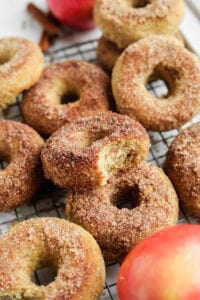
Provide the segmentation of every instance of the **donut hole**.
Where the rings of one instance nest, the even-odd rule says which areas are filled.
[[[80,97],[80,93],[81,91],[77,88],[75,84],[74,85],[70,84],[68,84],[64,81],[59,79],[53,83],[52,84],[51,88],[48,89],[48,92],[46,96],[47,97],[47,101],[54,105],[63,105],[71,103],[74,103],[78,101]]]
[[[65,93],[61,96],[61,100],[60,103],[63,104],[73,103],[77,101],[78,100],[79,100],[80,95],[74,91],[69,91]]]
[[[170,94],[169,89],[167,84],[163,79],[159,78],[156,79],[150,78],[147,83],[146,86],[147,91],[151,93],[151,94],[157,98],[161,99],[165,99],[169,97]]]
[[[118,208],[118,209],[122,209],[125,208],[131,210],[139,206],[140,202],[138,192],[138,190],[136,186],[126,186],[124,187],[123,187],[119,190],[118,190],[116,194],[113,195],[112,204]]]
[[[1,160],[0,158],[0,169],[6,169],[8,166],[9,164],[10,163],[4,160]]]
[[[0,65],[3,65],[9,62],[10,62],[11,58],[11,54],[10,56],[9,53],[3,53],[3,55],[0,55]]]
[[[102,132],[96,132],[93,134],[86,132],[87,133],[83,132],[79,135],[77,134],[76,138],[77,144],[75,145],[79,148],[88,148],[93,146],[95,142],[96,142],[103,139],[108,136],[109,136],[109,132],[104,132],[100,131]]]
[[[154,69],[154,71],[148,77],[146,81],[146,89],[157,98],[161,99],[165,99],[171,97],[169,96],[173,95],[176,89],[176,83],[179,78],[180,78],[179,73],[176,69],[172,68],[164,67],[161,66]]]
[[[35,284],[39,286],[44,285],[42,286],[46,286],[52,282],[56,280],[55,279],[57,275],[57,271],[55,267],[54,267],[49,263],[48,263],[38,267],[33,271],[31,278],[31,281]]]
[[[105,145],[100,153],[99,158],[99,166],[102,172],[103,176],[103,184],[105,184],[110,176],[115,172],[118,170],[126,168],[130,166],[138,160],[140,155],[140,150],[141,152],[140,146],[137,142],[133,140],[125,139],[126,140],[120,139],[122,140],[115,141],[111,141]]]
[[[6,169],[10,163],[10,159],[9,155],[4,154],[6,153],[2,154],[0,150],[0,169]]]
[[[131,5],[132,7],[138,9],[136,8],[141,8],[145,7],[150,4],[151,4],[151,1],[149,0],[132,0],[131,3]]]

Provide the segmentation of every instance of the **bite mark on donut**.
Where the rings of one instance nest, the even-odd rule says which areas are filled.
[[[138,161],[142,160],[143,154],[142,156],[141,149],[141,144],[139,143],[135,140],[122,139],[121,141],[112,141],[103,147],[103,148],[99,156],[99,163],[98,163],[103,175],[103,181],[102,185],[104,185],[107,181],[110,176],[118,170],[123,169],[130,166]]]
[[[143,127],[137,122],[128,117],[111,112],[99,113],[94,116],[80,119],[68,126],[64,126],[50,137],[44,147],[41,156],[46,177],[52,180],[56,184],[62,187],[74,189],[90,189],[95,187],[104,185],[112,173],[120,169],[126,168],[132,164],[145,159],[149,148],[149,139],[147,134]]]

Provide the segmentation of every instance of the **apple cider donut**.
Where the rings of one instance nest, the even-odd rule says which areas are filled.
[[[74,189],[89,189],[98,186],[104,185],[110,176],[116,171],[127,167],[138,161],[144,160],[148,152],[149,146],[149,139],[145,130],[142,125],[128,117],[111,112],[104,112],[91,117],[80,119],[70,125],[64,126],[52,135],[47,141],[43,148],[41,156],[44,170],[46,177],[50,179],[58,186]]]
[[[0,120],[0,160],[6,161],[8,165],[5,170],[0,170],[0,211],[8,211],[22,205],[25,201],[30,199],[40,186],[43,181],[42,171],[42,167],[40,159],[40,153],[43,145],[43,141],[39,135],[31,128],[24,124],[13,121]]]
[[[81,117],[89,116],[99,112],[109,110],[110,86],[110,81],[108,75],[104,73],[101,69],[94,65],[84,61],[74,60],[71,60],[58,63],[51,64],[45,68],[44,72],[39,82],[26,93],[22,102],[22,109],[26,122],[40,133],[46,135],[50,135],[64,124],[72,122]],[[62,104],[62,97],[72,95],[76,97],[76,101],[72,103]]]
[[[43,68],[43,56],[41,51],[39,47],[34,43],[28,40],[21,38],[0,38],[0,87],[1,85],[0,94],[0,108],[4,109],[11,103],[15,102],[16,96],[24,90],[28,89],[37,82],[42,72]]]
[[[120,171],[110,178],[106,185],[90,191],[79,191],[69,192],[66,201],[66,210],[67,218],[82,226],[94,236],[101,248],[105,258],[110,261],[121,261],[124,257],[131,249],[136,244],[151,234],[165,227],[175,225],[178,217],[178,201],[175,190],[167,177],[161,169],[145,162],[134,165],[130,168]],[[133,205],[133,209],[123,208],[119,209],[119,205],[130,200]]]
[[[123,51],[124,49],[119,48],[116,44],[110,41],[103,36],[102,35],[98,42],[97,49],[97,57],[98,61],[104,70],[110,73],[111,73],[112,70],[118,58]],[[183,46],[185,45],[183,36],[182,36],[180,32],[178,32],[173,36],[176,38],[180,41],[182,42]]]
[[[97,57],[98,61],[105,71],[110,72],[111,72],[113,68],[116,61],[120,55],[122,53],[123,49],[118,48],[116,44],[110,41],[103,36],[99,39],[97,47]]]
[[[182,132],[180,134],[171,144],[166,157],[166,170],[174,185],[177,191],[179,198],[187,209],[192,212],[199,216],[200,216],[200,122],[191,126]]]
[[[107,39],[117,44],[118,48],[125,48],[132,43],[151,34],[172,35],[176,33],[183,16],[184,6],[184,1],[182,0],[126,0],[97,0],[96,3],[94,13],[97,25],[98,25]]]
[[[3,236],[0,241],[0,299],[21,299],[60,300],[68,299],[72,300],[85,299],[89,299],[98,300],[103,291],[105,276],[105,268],[102,255],[98,245],[91,235],[79,226],[62,219],[49,217],[45,218],[40,218],[30,219],[20,223],[11,228],[10,231]],[[57,273],[55,280],[46,286],[39,286],[32,282],[31,276],[36,269],[49,266],[53,268]]]
[[[113,92],[118,110],[122,113],[130,116],[141,122],[146,129],[157,131],[164,131],[179,127],[189,120],[200,111],[200,63],[199,58],[184,48],[182,44],[178,40],[173,37],[157,36],[150,36],[139,41],[129,46],[122,54],[117,61],[113,70],[112,83]],[[163,98],[158,98],[146,90],[145,86],[152,76],[164,80],[168,87],[168,95]]]

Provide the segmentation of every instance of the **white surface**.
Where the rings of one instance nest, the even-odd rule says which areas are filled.
[[[200,21],[197,16],[190,8],[188,5],[185,5],[185,15],[180,28],[181,28],[181,31],[186,39],[188,44],[193,51],[200,56]]]
[[[29,1],[25,0],[0,0],[0,37],[7,37],[14,36],[25,37],[36,42],[38,41],[41,31],[41,27],[35,22],[27,11],[26,6]],[[47,10],[46,1],[44,0],[35,0],[31,2],[33,2],[37,5],[44,10]]]
[[[186,0],[186,1],[188,4],[192,9],[195,14],[200,18],[200,0]]]

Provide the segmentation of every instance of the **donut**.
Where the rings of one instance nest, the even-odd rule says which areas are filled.
[[[3,236],[0,241],[0,295],[1,299],[28,299],[61,300],[68,299],[72,300],[85,299],[91,299],[98,300],[103,290],[105,275],[105,268],[102,255],[98,245],[91,235],[78,225],[69,222],[58,218],[47,217],[45,218],[36,218],[21,222],[10,229],[10,231]],[[30,276],[38,269],[47,266],[52,267],[57,273],[55,280],[46,286],[39,286],[33,283]]]
[[[178,194],[180,200],[185,208],[189,211],[199,216],[200,216],[200,122],[191,126],[180,133],[175,139],[170,146],[166,156],[166,171],[168,175],[172,181],[175,187]]]
[[[117,61],[113,70],[112,79],[112,88],[117,108],[122,114],[126,114],[142,123],[146,129],[156,131],[164,131],[179,127],[189,120],[200,111],[200,96],[199,92],[200,86],[200,63],[199,58],[184,48],[180,42],[173,37],[157,36],[150,36],[139,41],[129,46],[122,54]],[[145,86],[152,76],[158,78],[163,79],[166,83],[168,87],[168,95],[162,98],[158,98],[146,90]]]
[[[68,124],[81,117],[91,116],[97,112],[105,111],[109,110],[110,88],[110,78],[101,69],[94,65],[87,62],[76,60],[70,60],[57,63],[53,63],[46,67],[41,78],[38,83],[25,93],[22,103],[22,109],[26,122],[37,131],[44,135],[50,135],[59,128],[65,124]],[[63,104],[61,103],[64,96],[69,96],[72,95],[76,97],[76,101],[71,103]]]
[[[41,157],[45,176],[61,187],[73,189],[90,189],[99,186],[104,185],[113,172],[119,169],[122,169],[136,162],[144,159],[148,153],[149,145],[149,138],[144,128],[137,122],[126,116],[111,112],[98,113],[94,116],[80,119],[70,125],[64,126],[51,136],[47,141],[42,150]]]
[[[176,33],[183,16],[184,6],[184,0],[162,0],[164,1],[156,0],[115,0],[116,1],[108,0],[97,0],[95,5],[94,14],[97,25],[98,25],[107,39],[115,43],[120,48],[125,48],[132,43],[151,34],[172,35]]]
[[[21,123],[9,120],[0,120],[0,161],[6,161],[8,165],[5,170],[0,170],[0,211],[8,211],[21,205],[26,201],[30,199],[38,189],[43,181],[42,171],[42,167],[40,159],[40,153],[43,145],[43,141],[41,138],[33,129],[26,125]]]
[[[178,201],[175,190],[167,177],[161,169],[144,161],[136,165],[116,173],[111,177],[105,186],[88,191],[79,191],[69,192],[66,201],[66,213],[68,219],[82,226],[94,236],[101,248],[105,259],[109,261],[121,261],[134,245],[151,234],[165,227],[175,225],[178,215]],[[119,209],[119,205],[127,201],[131,201],[133,209],[123,208]]]
[[[16,96],[24,90],[28,89],[37,82],[42,72],[43,68],[43,55],[38,45],[26,39],[22,38],[0,38],[0,87],[1,85],[0,94],[0,108],[4,109],[10,104],[16,101]]]
[[[98,42],[97,49],[97,59],[99,63],[105,71],[110,72],[111,72],[113,68],[116,61],[120,55],[122,53],[123,49],[118,48],[116,44],[110,41],[103,36],[102,35]]]
[[[177,31],[174,36],[176,38],[182,43],[184,47],[186,46],[186,42],[183,36],[180,31]]]
[[[112,70],[118,58],[123,51],[124,49],[119,48],[116,44],[112,42],[107,39],[102,35],[98,41],[97,50],[97,59],[99,63],[105,71],[111,73]],[[181,41],[184,47],[185,44],[184,39],[180,32],[178,32],[173,36],[175,37],[180,41]]]

